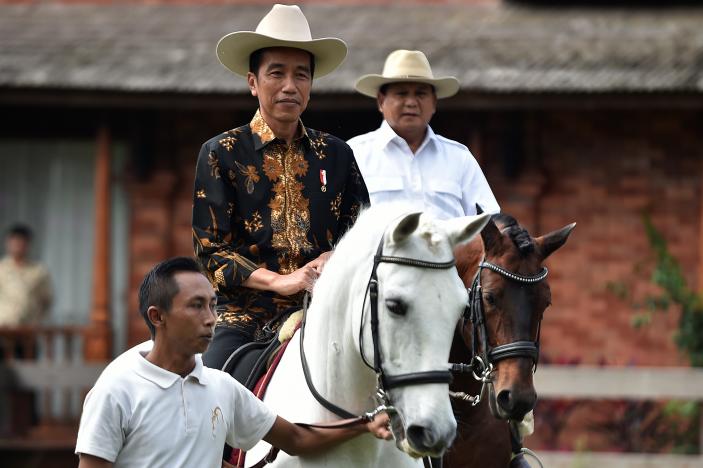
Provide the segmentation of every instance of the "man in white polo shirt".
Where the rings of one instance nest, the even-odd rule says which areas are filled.
[[[212,339],[216,316],[214,311],[216,296],[208,279],[203,275],[197,262],[190,258],[181,257],[168,260],[156,266],[145,278],[139,293],[140,310],[154,339],[153,347],[135,347],[123,354],[107,367],[86,397],[75,452],[80,455],[79,468],[106,467],[221,467],[223,444],[247,450],[263,439],[290,454],[304,454],[319,451],[368,431],[388,440],[392,436],[386,426],[388,418],[384,415],[367,424],[344,429],[311,429],[298,426],[278,417],[251,393],[226,373],[203,366],[200,354],[205,350]]]
[[[500,208],[478,163],[464,145],[434,133],[429,123],[436,110],[437,100],[457,94],[459,87],[458,79],[452,77],[434,78],[429,62],[421,51],[397,50],[387,56],[382,75],[372,74],[363,76],[356,82],[355,89],[362,94],[375,98],[384,119],[379,129],[353,138],[347,142],[352,149],[367,186],[372,204],[402,201],[427,211],[440,219],[476,214],[476,204],[480,205],[484,212],[497,213]]]

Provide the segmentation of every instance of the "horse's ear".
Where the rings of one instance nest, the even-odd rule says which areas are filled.
[[[486,253],[490,252],[494,252],[501,243],[502,235],[498,228],[492,220],[490,220],[481,232],[481,236],[484,244],[484,249]]]
[[[562,228],[539,237],[535,239],[535,243],[537,244],[543,261],[545,259],[555,251],[565,244],[571,232],[576,225],[576,223],[572,223]]]
[[[422,212],[414,212],[405,215],[402,219],[400,219],[392,230],[390,237],[394,243],[398,244],[402,242],[406,239],[417,229]]]
[[[479,233],[490,220],[491,215],[486,213],[474,216],[467,216],[451,219],[444,221],[450,241],[454,246],[470,240]]]

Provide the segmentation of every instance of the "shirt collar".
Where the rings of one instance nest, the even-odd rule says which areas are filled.
[[[432,143],[436,145],[437,139],[436,135],[432,129],[428,124],[427,128],[427,132],[425,138],[415,154],[420,153],[424,147]]]
[[[381,125],[379,132],[380,143],[385,147],[392,141],[399,142],[403,140],[384,119]],[[437,136],[428,124],[426,135],[416,154],[420,152],[425,146],[431,142],[436,142]]]
[[[392,128],[387,122],[384,119],[379,130],[379,137],[381,145],[385,147],[392,141],[397,138],[401,138],[395,132]]]
[[[254,139],[254,148],[258,151],[272,141],[276,139],[275,135],[263,118],[258,108],[255,114],[249,125],[252,131],[252,135]],[[306,128],[303,124],[301,119],[299,119],[298,124],[300,129],[299,133],[301,136],[297,139],[302,139],[305,141],[309,141],[309,136]]]
[[[163,389],[167,389],[180,379],[179,375],[162,368],[148,361],[145,356],[137,350],[135,350],[136,363],[135,372],[143,378],[154,383]],[[185,379],[192,377],[198,381],[202,385],[207,385],[207,379],[204,374],[202,358],[198,353],[195,357],[195,367]]]

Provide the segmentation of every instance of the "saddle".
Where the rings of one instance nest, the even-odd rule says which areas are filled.
[[[228,373],[249,390],[253,392],[257,383],[264,375],[283,343],[287,341],[293,335],[280,337],[283,333],[278,333],[284,330],[284,324],[296,313],[288,312],[275,317],[263,327],[263,338],[253,342],[245,344],[233,352],[227,360],[221,370]]]
[[[253,391],[255,385],[259,378],[265,373],[269,359],[276,351],[280,345],[277,335],[273,334],[264,340],[248,343],[240,347],[230,356],[222,369],[224,372],[228,373],[249,390]]]

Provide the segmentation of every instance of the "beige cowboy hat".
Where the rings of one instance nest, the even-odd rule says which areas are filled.
[[[387,83],[410,82],[428,83],[434,87],[437,98],[444,98],[449,97],[457,93],[459,89],[459,81],[454,77],[444,77],[434,78],[429,62],[423,52],[399,49],[390,53],[385,62],[382,74],[368,74],[359,78],[355,85],[355,89],[362,94],[371,97],[376,97],[380,87]]]
[[[312,39],[308,21],[298,6],[275,4],[271,10],[260,22],[255,31],[243,31],[233,32],[222,37],[218,43],[216,50],[218,58],[223,65],[234,73],[246,77],[249,70],[249,56],[258,49],[273,47],[290,47],[304,50],[313,54],[315,58],[315,77],[323,76],[331,72],[343,62],[347,53],[347,48],[345,42],[336,38],[330,38]]]

